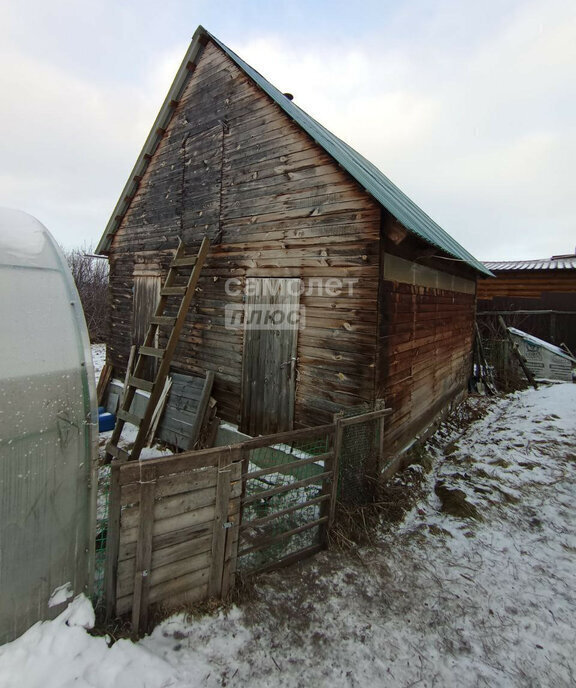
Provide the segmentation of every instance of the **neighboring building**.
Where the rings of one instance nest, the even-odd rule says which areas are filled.
[[[539,338],[557,345],[566,344],[572,352],[576,352],[576,254],[557,255],[549,259],[522,261],[484,262],[485,266],[498,278],[481,281],[478,286],[478,309],[480,322],[493,324],[498,314],[503,316],[508,325],[517,327]]]
[[[120,372],[126,365],[131,344],[141,340],[147,317],[159,293],[161,279],[180,236],[193,253],[205,234],[213,243],[201,280],[197,303],[192,310],[174,362],[174,369],[199,375],[214,370],[219,416],[253,435],[331,422],[335,412],[344,407],[372,406],[383,401],[394,410],[388,433],[389,447],[400,448],[464,390],[470,374],[477,276],[491,273],[449,236],[374,166],[304,112],[229,49],[200,27],[196,34],[97,249],[109,256],[112,312],[108,354],[110,363]],[[297,309],[304,322],[289,321],[284,328],[256,332],[232,322],[238,315],[254,310],[254,302]]]

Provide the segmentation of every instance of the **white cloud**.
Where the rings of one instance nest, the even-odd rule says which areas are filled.
[[[6,67],[0,71],[0,92],[4,95],[0,115],[0,127],[4,134],[0,139],[0,204],[18,208],[36,215],[56,236],[61,243],[70,246],[85,242],[96,243],[100,236],[174,75],[183,53],[182,46],[159,59],[141,84],[100,83],[83,79],[67,70],[21,52],[13,46],[5,45],[0,52],[0,61]]]
[[[573,3],[554,1],[521,4],[491,37],[458,52],[458,59],[451,59],[451,42],[430,44],[430,64],[421,59],[427,45],[399,56],[397,45],[392,49],[351,50],[327,43],[313,46],[314,52],[294,52],[278,36],[238,46],[237,51],[281,88],[292,91],[299,105],[365,155],[471,251],[483,259],[544,256],[573,250],[575,223],[572,206],[573,163],[576,153],[576,134],[573,127],[576,99],[576,16]]]
[[[481,7],[452,0],[425,1],[399,4],[395,16],[384,24],[367,25],[344,44],[323,33],[295,42],[281,32],[262,29],[257,40],[243,40],[242,7],[238,8],[237,40],[229,45],[281,89],[293,93],[298,104],[373,161],[443,227],[481,258],[533,257],[568,251],[574,246],[573,161],[576,156],[576,40],[576,7],[572,0],[523,2],[488,0]],[[187,41],[163,38],[161,49],[143,49],[147,36],[126,37],[126,53],[117,55],[123,70],[109,71],[113,58],[108,55],[101,72],[78,69],[73,59],[54,58],[14,37],[18,34],[8,19],[0,29],[0,92],[4,98],[0,114],[0,203],[33,212],[67,245],[98,240],[185,52]],[[108,13],[102,10],[93,29],[103,47]],[[121,24],[130,27],[133,8],[125,7]],[[151,36],[163,26],[150,24]],[[132,53],[134,40],[139,47],[138,56]],[[62,31],[74,29],[63,24]]]

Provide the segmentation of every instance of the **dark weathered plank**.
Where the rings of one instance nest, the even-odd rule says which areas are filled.
[[[331,471],[325,471],[317,475],[287,484],[266,490],[263,490],[250,495],[243,498],[243,504],[245,505],[279,494],[290,491],[308,485],[316,483],[321,483],[323,479],[331,476]]]
[[[216,503],[215,516],[213,526],[213,537],[211,555],[211,567],[209,585],[209,596],[220,596],[222,592],[222,579],[224,567],[224,563],[226,536],[226,530],[225,525],[228,519],[228,514],[231,486],[231,471],[229,467],[225,467],[224,461],[221,461],[218,476],[218,481],[216,489]]]
[[[105,581],[104,585],[105,593],[106,618],[109,620],[113,618],[116,606],[117,573],[120,542],[121,497],[120,486],[120,466],[117,462],[111,465],[108,514],[105,568]]]
[[[153,556],[165,549],[169,549],[178,545],[201,542],[207,537],[211,538],[212,527],[211,522],[205,522],[154,536],[152,545],[153,549]],[[122,542],[119,548],[118,557],[118,562],[135,557],[136,548],[136,540],[126,542]]]
[[[205,568],[210,565],[211,555],[209,547],[208,549],[174,559],[163,564],[159,561],[155,561],[148,575],[148,585],[152,588],[158,585]],[[118,583],[118,597],[124,597],[132,593],[132,582],[134,574],[135,562],[134,558],[122,561],[119,566]],[[135,605],[137,599],[135,596],[133,599]]]
[[[198,526],[210,523],[213,521],[215,510],[214,505],[208,505],[189,512],[182,513],[175,516],[154,522],[153,527],[153,537],[164,535],[180,530],[186,530],[194,526]],[[138,540],[138,531],[136,527],[122,529],[120,537],[120,546],[123,547]]]
[[[140,491],[138,534],[133,585],[132,627],[134,634],[138,634],[140,628],[146,628],[148,620],[148,597],[150,585],[150,572],[152,557],[152,541],[154,518],[153,512],[154,508],[154,496],[156,484],[156,468],[148,466],[142,466],[142,479]]]
[[[281,517],[300,510],[309,506],[320,504],[331,499],[331,494],[323,494],[312,499],[301,502],[293,506],[274,512],[267,516],[256,519],[245,521],[240,525],[240,533],[264,525]]]
[[[184,452],[180,454],[166,457],[155,458],[146,460],[146,465],[155,465],[158,470],[158,476],[161,477],[191,471],[200,468],[214,467],[218,465],[219,456],[226,448],[212,448],[193,452]],[[128,463],[122,465],[120,481],[123,486],[140,480],[140,464]]]
[[[319,463],[321,464],[332,457],[332,453],[328,452],[307,458],[302,458],[291,462],[283,463],[279,463],[269,467],[247,473],[243,477],[247,479],[255,479],[268,474],[275,473],[290,474],[291,469],[300,467],[314,463]]]
[[[152,588],[149,593],[149,603],[153,604],[161,602],[167,606],[172,598],[177,595],[183,594],[200,599],[206,596],[207,588],[207,583],[209,576],[209,568],[204,568],[165,582],[160,583]],[[133,602],[132,595],[127,595],[118,599],[117,607],[119,615],[128,612],[132,607]]]
[[[257,574],[261,574],[277,570],[294,564],[302,560],[310,557],[322,551],[324,547],[323,543],[317,545],[313,545],[277,560],[250,570],[249,573],[253,575]]]

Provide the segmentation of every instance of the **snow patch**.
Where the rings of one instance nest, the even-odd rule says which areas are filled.
[[[51,607],[57,606],[64,603],[74,595],[70,582],[68,582],[56,588],[52,593],[49,599],[48,606]]]
[[[94,613],[88,599],[81,594],[60,616],[50,622],[38,622],[19,638],[12,642],[0,647],[0,688],[124,688],[128,686],[142,688],[182,688],[192,685],[179,680],[174,669],[160,658],[128,640],[120,640],[109,648],[105,638],[90,636],[86,630],[94,624]]]
[[[91,346],[92,358],[94,367],[95,379],[97,384],[100,377],[101,372],[106,361],[106,344],[93,344]]]

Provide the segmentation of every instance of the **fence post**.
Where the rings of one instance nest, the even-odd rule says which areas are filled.
[[[230,590],[235,586],[235,580],[239,540],[240,518],[240,504],[238,509],[232,516],[228,511],[228,523],[224,524],[226,536],[224,564],[222,579],[222,588],[221,593],[222,599],[226,599]],[[242,470],[241,453],[239,450],[235,455],[234,463],[232,465],[232,473],[231,478],[233,482],[239,481],[242,482]],[[240,497],[235,498],[240,500]]]
[[[385,427],[385,416],[383,415],[379,420],[379,435],[378,458],[378,466],[379,470],[381,470],[384,457],[384,449]]]
[[[110,621],[115,614],[116,604],[116,592],[120,529],[121,504],[120,495],[120,463],[112,462],[110,468],[109,506],[106,538],[105,575],[104,587],[105,595],[105,608],[106,620]]]
[[[139,518],[138,535],[135,564],[132,616],[132,632],[136,636],[141,628],[146,628],[148,623],[148,601],[150,586],[150,575],[152,559],[152,540],[154,521],[154,500],[156,487],[157,473],[156,467],[143,464],[141,468]]]
[[[216,491],[216,501],[212,541],[210,578],[208,592],[210,597],[222,596],[224,561],[225,557],[228,514],[231,488],[231,472],[232,452],[227,454],[225,449],[219,454],[218,473]]]
[[[341,453],[343,437],[343,431],[344,427],[342,421],[342,416],[336,418],[335,423],[334,448],[334,454],[332,462],[333,478],[332,480],[329,519],[328,524],[328,531],[333,525],[335,516],[338,491],[340,453]]]

